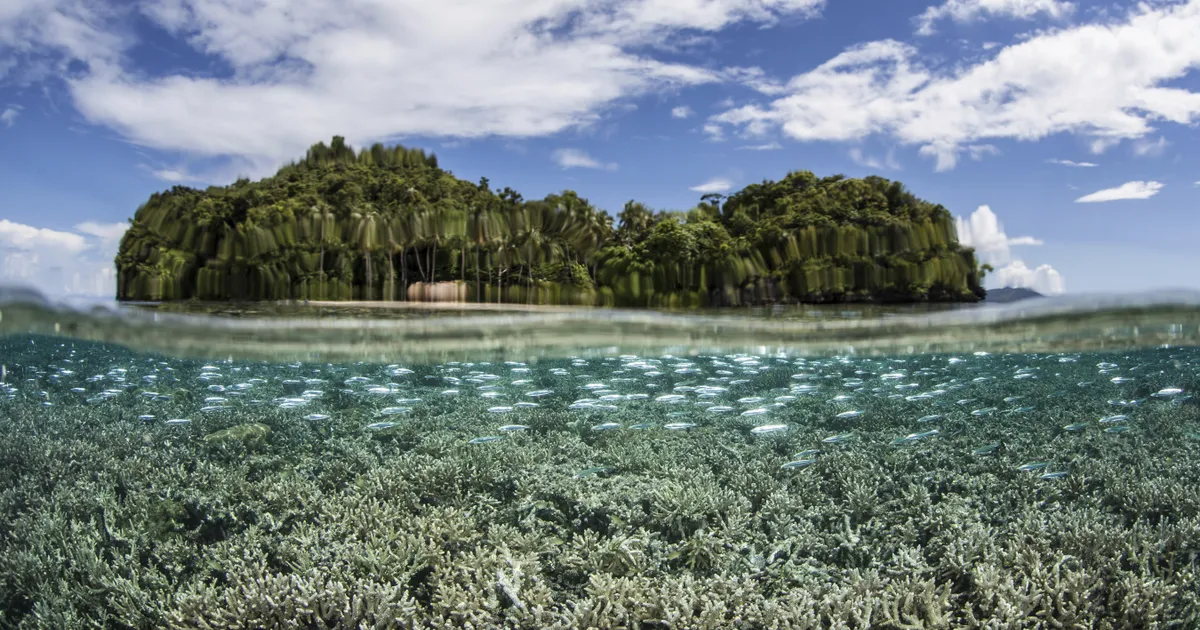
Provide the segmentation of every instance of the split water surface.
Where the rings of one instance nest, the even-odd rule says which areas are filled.
[[[1053,300],[940,312],[798,309],[696,314],[563,309],[404,312],[307,310],[189,314],[104,305],[68,306],[10,292],[0,310],[0,628],[951,628],[1195,628],[1200,616],[1200,296],[1180,294]]]

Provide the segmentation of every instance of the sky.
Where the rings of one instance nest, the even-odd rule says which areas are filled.
[[[48,294],[114,295],[113,255],[130,217],[152,193],[180,184],[202,187],[269,175],[317,142],[342,134],[355,147],[378,141],[426,148],[459,178],[515,188],[529,200],[570,188],[614,215],[631,198],[659,209],[687,209],[708,192],[726,193],[797,170],[899,179],[919,197],[945,205],[958,219],[959,238],[993,266],[987,286],[1026,286],[1046,293],[1113,292],[1200,287],[1200,207],[1200,72],[1200,0],[1126,3],[1053,0],[215,0],[5,0],[0,3],[0,282],[35,284]]]

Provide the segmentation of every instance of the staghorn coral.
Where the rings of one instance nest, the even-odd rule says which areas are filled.
[[[384,442],[361,430],[371,414],[340,400],[334,419],[320,427],[266,405],[173,427],[142,422],[119,401],[84,404],[64,400],[47,408],[31,393],[0,402],[0,628],[582,628],[1193,628],[1200,622],[1200,516],[1195,487],[1178,481],[1197,478],[1200,443],[1156,437],[1181,433],[1198,420],[1194,405],[1171,405],[1143,412],[1145,431],[1131,436],[1084,435],[1072,438],[1055,432],[1070,416],[1105,412],[1088,399],[1067,400],[1041,418],[1002,415],[983,423],[958,418],[943,424],[944,437],[903,447],[892,446],[898,414],[916,415],[901,403],[870,399],[853,443],[826,446],[814,465],[796,472],[778,468],[789,456],[842,429],[815,400],[797,400],[786,412],[794,430],[770,441],[750,436],[736,415],[687,432],[591,432],[592,421],[545,407],[529,410],[526,431],[488,445],[465,443],[495,426],[479,401],[463,401],[437,413],[416,411]],[[252,450],[218,447],[203,441],[214,430],[252,423],[270,427],[270,437]],[[1014,469],[1051,451],[1072,465],[1071,477],[1048,482]],[[4,348],[16,369],[35,377],[44,361],[16,344]],[[1003,434],[1005,451],[989,457],[971,456],[972,449]],[[157,402],[159,417],[182,415],[195,400]],[[1019,390],[1031,397],[1054,392],[1035,381]],[[622,410],[604,417],[627,424],[643,419]],[[98,363],[130,361],[110,349]],[[596,465],[608,470],[581,478],[575,474]]]

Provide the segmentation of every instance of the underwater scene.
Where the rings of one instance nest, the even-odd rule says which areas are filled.
[[[1195,628],[1200,626],[1200,386],[1200,301],[1173,299],[1137,303],[1018,307],[817,322],[758,318],[717,320],[649,313],[489,314],[362,320],[349,317],[251,321],[9,301],[0,316],[0,628]]]

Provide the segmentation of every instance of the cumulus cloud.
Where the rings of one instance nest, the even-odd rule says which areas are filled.
[[[732,128],[748,133],[777,131],[798,141],[860,141],[872,135],[886,135],[900,143],[921,146],[921,154],[935,158],[938,170],[951,169],[967,146],[983,147],[996,140],[1035,140],[1061,133],[1081,135],[1099,152],[1123,140],[1134,140],[1153,135],[1157,124],[1193,124],[1200,119],[1200,95],[1177,82],[1200,64],[1200,0],[1174,3],[1142,3],[1121,19],[1042,32],[997,50],[981,61],[939,66],[936,56],[925,57],[917,47],[894,40],[875,41],[855,46],[782,84],[783,92],[760,90],[771,101],[722,110],[708,120],[716,131]]]
[[[1059,272],[1049,265],[1041,265],[1031,270],[1022,259],[1013,258],[1012,247],[1043,245],[1043,240],[1030,236],[1008,237],[995,214],[988,205],[981,205],[968,218],[956,217],[956,224],[959,241],[963,244],[975,248],[978,259],[983,263],[991,264],[996,270],[987,276],[986,282],[994,287],[1019,287],[1030,288],[1046,295],[1062,293],[1065,289],[1064,279]]]
[[[1005,287],[1028,288],[1046,295],[1053,295],[1065,293],[1065,281],[1061,274],[1050,265],[1043,264],[1031,270],[1022,260],[1014,260],[1010,264],[998,269],[994,273],[989,275],[996,286]]]
[[[1048,159],[1047,163],[1073,167],[1081,167],[1086,168],[1097,167],[1098,164],[1090,162],[1078,162],[1066,159]]]
[[[1155,181],[1130,181],[1117,187],[1100,190],[1090,194],[1082,196],[1075,200],[1076,203],[1091,203],[1121,200],[1142,199],[1147,199],[1159,193],[1163,187],[1162,183]]]
[[[619,166],[614,162],[602,162],[592,157],[582,150],[571,148],[558,149],[552,153],[552,159],[564,169],[575,168],[581,168],[605,170],[616,170]]]
[[[75,231],[62,231],[35,227],[0,218],[0,282],[33,286],[45,294],[57,297],[75,295],[109,297],[115,296],[115,269],[113,261],[120,239],[128,225],[122,223],[108,224],[93,222],[84,222],[75,226]]]
[[[689,190],[705,194],[714,193],[718,193],[726,191],[732,188],[732,183],[729,179],[722,177],[716,177],[698,185],[690,187]]]
[[[934,23],[948,18],[960,24],[987,17],[1004,17],[1018,19],[1032,19],[1043,15],[1055,18],[1062,18],[1073,12],[1074,4],[1058,0],[946,0],[943,4],[931,6],[915,19],[918,35],[928,36],[934,33]]]
[[[689,106],[677,106],[672,109],[671,112],[672,117],[682,119],[686,119],[694,113]]]
[[[768,28],[781,20],[815,16],[825,0],[459,0],[455,2],[351,0],[290,0],[283,12],[277,3],[258,0],[174,0],[133,4],[117,0],[20,0],[0,10],[0,59],[18,51],[83,60],[88,69],[69,74],[66,80],[77,110],[92,123],[108,126],[138,145],[205,156],[235,156],[246,161],[253,176],[301,154],[313,142],[339,134],[355,145],[405,136],[535,138],[589,125],[633,96],[723,80],[724,71],[686,63],[663,51],[740,23]],[[137,42],[128,26],[145,19],[207,57],[206,65],[230,68],[230,77],[216,78],[181,68],[155,74],[127,70],[123,54]],[[47,24],[56,15],[64,18],[62,29]]]
[[[980,205],[968,218],[956,217],[956,225],[959,242],[966,246],[975,248],[979,260],[994,266],[1006,264],[1013,260],[1011,246],[1034,246],[1043,244],[1042,240],[1029,236],[1011,238],[1006,234],[997,216],[988,205]]]

